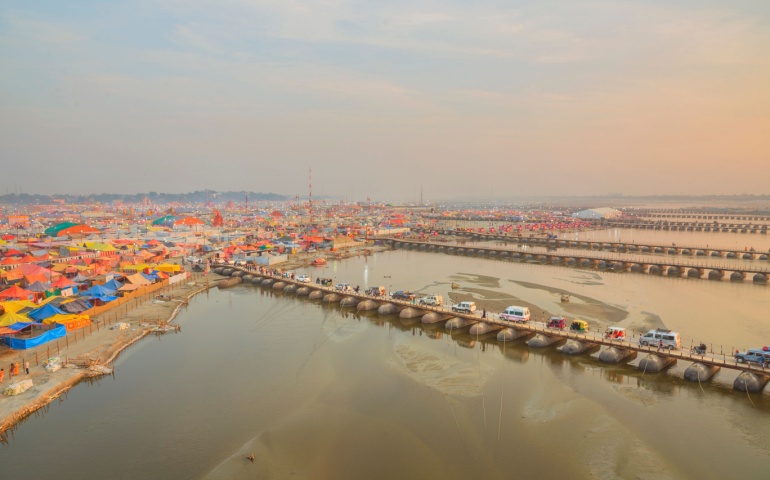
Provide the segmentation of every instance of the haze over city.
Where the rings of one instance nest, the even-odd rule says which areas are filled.
[[[193,0],[118,2],[6,2],[0,9],[0,53],[3,63],[0,109],[0,153],[3,159],[3,190],[33,193],[89,193],[184,192],[200,189],[261,191],[289,195],[306,195],[309,169],[313,170],[314,194],[409,200],[419,196],[420,188],[429,199],[538,195],[649,194],[767,194],[770,153],[770,4],[748,1],[621,2],[427,2],[293,1]]]

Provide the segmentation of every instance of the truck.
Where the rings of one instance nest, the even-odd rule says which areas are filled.
[[[475,302],[469,301],[465,301],[457,304],[453,304],[451,308],[453,312],[463,313],[470,314],[476,311],[477,308]]]
[[[765,366],[770,365],[770,349],[766,346],[760,350],[760,348],[750,349],[745,352],[736,352],[734,357],[738,363],[753,363]]]
[[[427,296],[420,298],[419,303],[422,305],[435,306],[439,306],[443,305],[443,298],[441,295],[431,294]]]

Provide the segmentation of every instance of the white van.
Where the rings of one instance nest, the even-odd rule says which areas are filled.
[[[680,333],[665,329],[654,329],[641,336],[639,340],[640,345],[657,347],[661,346],[670,350],[675,349],[679,349],[681,345]]]
[[[511,321],[515,322],[522,323],[530,321],[530,312],[527,307],[515,306],[508,306],[499,316],[501,320]]]
[[[431,294],[426,297],[420,298],[419,304],[424,305],[435,306],[439,306],[443,305],[443,297],[440,295]]]

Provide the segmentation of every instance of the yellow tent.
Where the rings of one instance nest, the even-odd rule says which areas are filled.
[[[63,325],[64,325],[67,331],[79,329],[91,324],[90,316],[86,315],[66,314],[65,315],[57,314],[45,319],[42,323],[49,324],[57,323]]]
[[[86,247],[89,249],[99,251],[115,251],[118,250],[111,245],[105,243],[95,242],[85,242]]]
[[[20,322],[33,322],[25,315],[21,315],[17,313],[13,312],[8,312],[1,316],[0,317],[0,326],[9,326],[15,323]]]
[[[181,266],[176,264],[169,264],[165,263],[152,267],[156,270],[164,272],[168,274],[175,274],[181,272]]]
[[[27,307],[36,308],[40,306],[29,300],[17,300],[19,301],[14,301],[0,302],[0,304],[6,312],[15,313]]]

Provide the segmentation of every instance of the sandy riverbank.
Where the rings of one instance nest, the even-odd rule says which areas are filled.
[[[0,365],[7,369],[11,362],[18,361],[21,366],[25,360],[30,362],[30,374],[25,374],[22,367],[20,376],[10,378],[7,374],[0,385],[0,390],[19,380],[31,379],[34,385],[31,389],[17,396],[0,395],[0,442],[4,433],[35,411],[45,406],[84,379],[100,375],[104,373],[83,367],[87,363],[109,366],[122,351],[150,333],[157,324],[171,321],[192,296],[216,285],[216,275],[208,280],[201,274],[189,282],[166,287],[141,300],[131,302],[92,318],[92,328],[69,332],[66,338],[27,351],[5,350],[0,355]],[[81,366],[77,368],[63,368],[55,372],[48,372],[43,367],[43,362],[49,357],[58,356],[63,363],[68,361]],[[124,322],[130,325],[128,329],[120,330],[110,328],[117,322]],[[168,301],[159,301],[151,298],[160,294],[171,296]]]

